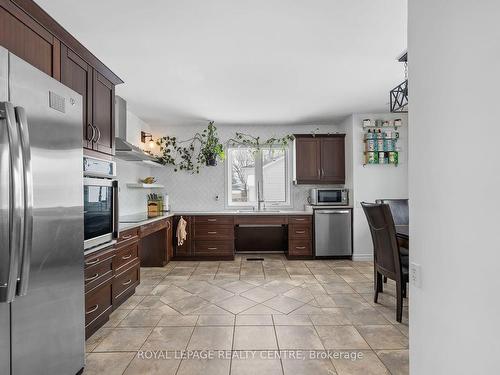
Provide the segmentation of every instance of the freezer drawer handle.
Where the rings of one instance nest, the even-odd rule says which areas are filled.
[[[92,281],[96,279],[100,276],[99,273],[96,273],[95,275],[89,278],[87,278],[85,279],[85,283],[91,282]]]
[[[86,311],[86,315],[93,313],[99,309],[99,304],[97,304],[90,309],[91,310]]]
[[[23,159],[24,181],[24,232],[22,242],[21,269],[20,279],[17,292],[18,296],[26,296],[28,289],[32,249],[33,225],[33,180],[31,162],[31,150],[26,112],[23,107],[16,107],[15,110],[16,117],[19,125]]]
[[[23,186],[22,169],[23,171],[22,148],[16,123],[15,111],[13,105],[8,102],[0,102],[0,118],[6,122],[6,127],[9,141],[10,159],[10,175],[5,176],[9,181],[11,186],[16,187],[10,190],[10,195],[9,210],[11,215],[9,219],[10,235],[10,240],[8,246],[1,246],[0,249],[9,251],[1,255],[2,259],[9,259],[8,273],[0,288],[0,302],[11,302],[15,299],[18,276],[20,252],[18,251],[22,248],[24,220],[24,198],[22,192],[18,187]]]

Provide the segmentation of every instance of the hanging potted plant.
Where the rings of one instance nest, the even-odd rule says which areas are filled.
[[[217,159],[223,160],[225,156],[224,148],[218,137],[217,130],[212,120],[208,125],[207,129],[203,130],[202,135],[203,140],[202,147],[200,151],[200,155],[207,166],[217,166]]]

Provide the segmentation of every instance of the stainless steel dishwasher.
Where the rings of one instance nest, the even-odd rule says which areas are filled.
[[[315,255],[318,257],[347,257],[352,255],[352,210],[344,208],[327,208],[323,209],[314,209],[314,216],[315,240]]]

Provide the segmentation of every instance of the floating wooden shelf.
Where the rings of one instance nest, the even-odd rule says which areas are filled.
[[[127,183],[126,186],[130,188],[147,189],[154,189],[163,188],[166,186],[159,184],[154,184],[136,183]]]

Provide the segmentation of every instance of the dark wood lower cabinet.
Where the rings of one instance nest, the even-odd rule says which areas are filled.
[[[117,243],[113,246],[95,252],[86,256],[84,269],[85,281],[85,334],[87,339],[107,322],[112,311],[119,307],[124,301],[134,294],[136,288],[140,282],[140,264],[138,250],[139,239],[137,227],[120,233]]]
[[[109,320],[109,316],[113,309],[113,304],[112,287],[114,274],[113,271],[113,263],[116,253],[116,249],[112,246],[91,254],[85,257],[84,274],[85,300],[85,329],[86,339],[90,336]]]
[[[289,259],[313,259],[312,228],[312,215],[213,215],[200,215],[198,216],[182,216],[187,222],[187,238],[182,245],[178,244],[176,233],[180,216],[175,216],[173,220],[174,241],[173,248],[173,258],[180,260],[223,260],[234,259],[234,251],[284,251]]]

